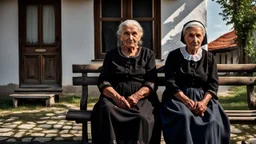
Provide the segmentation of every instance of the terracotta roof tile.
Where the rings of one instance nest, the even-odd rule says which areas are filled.
[[[213,51],[227,49],[233,48],[237,46],[235,42],[235,40],[237,37],[237,36],[234,30],[232,31],[227,33],[221,36],[215,40],[213,41],[208,44],[208,49],[209,51]]]

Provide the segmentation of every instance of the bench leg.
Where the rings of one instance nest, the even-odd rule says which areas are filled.
[[[82,144],[88,144],[88,133],[87,122],[83,122],[82,125]]]
[[[13,107],[16,108],[18,107],[18,99],[14,98],[13,99]]]
[[[53,97],[52,96],[49,100],[49,104],[50,108],[54,103],[55,105],[55,98]]]
[[[54,102],[59,102],[59,99],[60,95],[55,95],[54,100],[56,101]]]
[[[50,100],[48,99],[46,99],[45,103],[46,107],[49,107],[50,105]]]

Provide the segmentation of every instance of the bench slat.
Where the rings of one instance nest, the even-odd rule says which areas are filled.
[[[80,110],[69,109],[69,110],[66,115],[66,120],[70,120],[81,121],[89,121],[91,116],[92,111]]]
[[[256,117],[230,117],[228,118],[232,121],[233,119],[234,121],[238,120],[251,121],[255,121],[256,123]]]
[[[256,113],[227,113],[227,114],[230,118],[231,116],[234,117],[247,117],[252,116],[256,117]]]
[[[220,76],[219,79],[219,84],[222,85],[253,85],[251,84],[256,85],[256,77],[224,77]],[[97,85],[98,79],[98,77],[92,76],[88,77],[73,77],[73,85]],[[159,86],[163,86],[165,85],[165,81],[164,77],[158,77],[158,81],[157,82]]]
[[[41,99],[54,97],[56,95],[54,94],[29,94],[23,93],[25,94],[11,94],[8,96],[15,98],[31,98],[38,99],[36,98],[40,99],[41,97]]]
[[[256,70],[256,64],[217,64],[218,72],[255,72]]]
[[[232,114],[227,112],[227,114],[231,123],[233,124],[244,123],[255,123],[256,121],[256,113],[254,111],[246,110],[239,110],[235,111],[238,113],[234,113],[231,109]],[[91,110],[81,110],[69,109],[69,110],[66,115],[66,120],[71,120],[83,122],[81,121],[90,121],[90,117],[92,112]],[[248,112],[244,114],[241,113],[244,111]],[[231,111],[229,110],[224,111],[226,112],[227,111]]]
[[[256,70],[256,64],[217,64],[218,71],[221,72],[255,72]],[[73,73],[86,73],[84,72],[93,73],[98,73],[102,70],[101,69],[102,64],[74,64],[72,65]],[[156,67],[158,72],[163,72],[164,70],[164,65],[162,64],[157,64]]]
[[[225,110],[225,113],[256,113],[256,110]]]

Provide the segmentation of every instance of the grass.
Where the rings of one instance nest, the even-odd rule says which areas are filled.
[[[244,110],[248,109],[247,100],[246,87],[244,86],[240,86],[238,87],[232,87],[230,90],[229,96],[219,96],[219,101],[225,110],[231,110],[229,109],[235,110],[239,110],[237,109]],[[1,99],[0,102],[0,111],[7,110],[13,111],[22,110],[38,109],[45,108],[43,102],[33,101],[24,101],[24,102],[20,104],[18,108],[13,108],[12,105],[12,99]],[[75,106],[79,107],[80,103],[80,96],[72,95],[70,96],[61,96],[59,102],[54,106],[59,107],[65,107],[65,104],[71,104]],[[88,100],[88,106],[92,106],[98,101],[98,97],[89,97]]]
[[[13,108],[13,104],[12,99],[0,99],[0,112],[5,110],[12,111],[30,110],[38,110],[44,108],[45,108],[44,101],[38,100],[26,100],[20,101],[19,99],[19,105],[17,108]],[[70,96],[64,96],[60,97],[59,103],[58,101],[54,106],[57,107],[66,107],[66,104],[71,104],[75,106],[79,107],[80,103],[80,96],[77,96],[74,95]],[[98,101],[98,97],[89,97],[88,102],[88,106],[92,106]]]
[[[225,110],[248,110],[247,100],[246,87],[244,86],[240,86],[238,87],[232,87],[230,90],[229,96],[219,96],[219,101]]]
[[[68,103],[76,106],[79,107],[80,103],[80,96],[67,96],[60,98],[59,104],[60,102],[60,104],[64,103],[64,104]],[[98,101],[98,97],[89,97],[88,100],[88,106],[92,106]]]
[[[0,118],[3,119],[7,119],[12,117],[16,117],[19,119],[17,120],[24,121],[32,121],[37,120],[41,117],[45,116],[48,112],[49,114],[49,111],[42,111],[38,112],[31,112],[15,113],[7,113],[0,115]],[[34,108],[33,110],[35,110]]]

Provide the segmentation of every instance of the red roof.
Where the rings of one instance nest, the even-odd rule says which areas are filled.
[[[233,49],[238,46],[236,45],[235,40],[237,37],[237,36],[234,30],[232,31],[227,33],[221,36],[215,40],[209,43],[208,46],[208,50],[211,51],[220,51]]]

